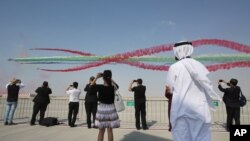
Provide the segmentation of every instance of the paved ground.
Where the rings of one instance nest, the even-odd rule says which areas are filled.
[[[97,140],[98,129],[88,129],[85,123],[78,121],[78,126],[74,128],[70,128],[64,123],[56,126],[50,127],[46,127],[37,125],[33,126],[30,126],[27,121],[18,120],[17,125],[4,126],[2,120],[0,123],[0,141],[93,141]],[[133,127],[132,123],[122,123],[122,127],[118,129],[114,129],[114,140],[117,141],[171,141],[172,139],[171,133],[167,131],[166,127],[156,124],[151,126],[149,130],[137,130]],[[229,141],[229,133],[224,131],[224,129],[220,129],[220,127],[213,126],[212,137],[212,141]],[[105,141],[107,141],[107,136],[105,136]]]

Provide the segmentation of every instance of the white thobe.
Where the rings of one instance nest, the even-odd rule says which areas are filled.
[[[211,118],[208,101],[211,102],[209,98],[208,98],[210,90],[211,86],[210,87],[209,81],[207,77],[208,72],[204,65],[195,60],[190,58],[185,58],[170,66],[167,76],[166,86],[169,86],[173,93],[171,109],[170,119],[172,126],[173,141],[211,141],[211,133],[210,128]],[[204,77],[206,81],[208,80],[205,84],[202,81],[201,83],[194,79],[198,76],[194,76],[190,71],[194,71],[197,74],[199,74],[198,79],[200,75]],[[189,65],[188,69],[186,65]]]

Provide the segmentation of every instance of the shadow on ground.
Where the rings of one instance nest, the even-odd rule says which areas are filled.
[[[124,136],[122,140],[119,141],[140,141],[138,140],[145,141],[172,141],[172,140],[164,138],[151,135],[150,135],[143,133],[135,131],[133,132],[132,132]]]

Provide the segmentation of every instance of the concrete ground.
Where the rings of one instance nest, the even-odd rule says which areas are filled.
[[[30,126],[26,120],[25,122],[19,121],[17,125],[12,125],[4,126],[2,121],[0,124],[0,141],[93,141],[97,140],[98,129],[89,129],[86,127],[86,123],[82,123],[78,122],[78,126],[73,128],[69,127],[64,123],[55,126],[49,127],[39,126],[41,125]],[[159,125],[150,126],[149,130],[136,130],[131,123],[122,123],[122,127],[114,130],[114,141],[172,141],[172,137],[170,132],[166,128]],[[214,126],[212,132],[212,141],[229,141],[229,133],[221,129],[215,129],[218,127]],[[107,141],[107,134],[105,134],[105,141]]]

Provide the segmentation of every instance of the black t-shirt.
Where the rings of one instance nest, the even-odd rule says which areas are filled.
[[[114,86],[109,86],[97,84],[96,85],[92,85],[91,87],[91,91],[92,89],[96,89],[98,93],[98,101],[102,102],[100,103],[109,104],[113,104],[114,102],[115,90]],[[115,86],[118,88],[118,85]]]
[[[140,85],[135,87],[134,87],[131,89],[134,93],[134,101],[137,102],[145,102],[146,100],[145,91],[146,93],[146,86]]]
[[[90,89],[90,84],[87,84],[85,88],[83,88],[85,89],[83,90],[87,92],[85,98],[85,102],[97,102],[97,89],[94,88]]]
[[[8,102],[17,102],[18,100],[18,96],[20,88],[20,86],[14,84],[12,85],[8,85],[7,90],[8,94],[7,99]]]

